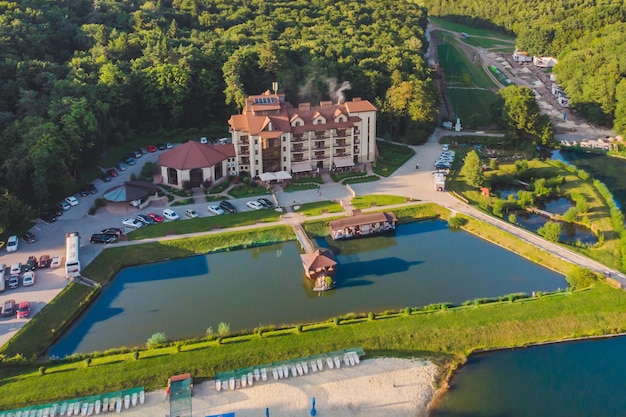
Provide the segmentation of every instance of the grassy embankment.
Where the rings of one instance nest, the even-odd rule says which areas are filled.
[[[626,294],[599,282],[585,290],[562,292],[536,298],[508,301],[508,297],[501,297],[502,301],[489,304],[474,304],[452,308],[439,305],[376,316],[375,320],[351,315],[338,326],[331,321],[307,325],[299,332],[297,328],[273,329],[266,328],[263,332],[236,336],[218,341],[191,341],[159,349],[140,351],[140,360],[134,360],[132,353],[95,356],[88,368],[80,355],[71,360],[47,363],[45,375],[40,375],[36,365],[9,368],[0,382],[0,407],[6,408],[114,390],[124,387],[143,385],[150,389],[162,387],[171,373],[190,372],[197,378],[210,378],[215,372],[359,345],[364,348],[369,356],[429,357],[443,366],[455,365],[473,351],[518,346],[562,339],[622,332],[626,325]],[[524,256],[564,273],[570,270],[570,265],[497,229],[469,218],[466,227],[480,235],[505,247],[513,247]],[[445,213],[445,209],[430,205],[420,205],[395,213],[400,219],[409,220],[412,215],[429,216]]]

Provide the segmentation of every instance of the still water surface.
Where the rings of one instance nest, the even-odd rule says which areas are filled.
[[[516,255],[465,232],[449,230],[444,221],[427,221],[400,226],[395,235],[340,242],[319,241],[320,246],[330,246],[338,259],[337,289],[324,293],[313,293],[311,282],[304,277],[297,245],[293,242],[237,251],[217,253],[128,268],[121,271],[90,308],[49,351],[51,355],[62,356],[76,352],[88,352],[116,347],[143,345],[152,334],[163,331],[170,339],[202,336],[210,325],[215,331],[220,322],[229,323],[232,331],[254,328],[262,325],[318,321],[351,312],[381,311],[440,302],[460,303],[478,297],[493,297],[514,292],[550,291],[567,286],[563,276],[532,263]]]
[[[626,362],[623,357],[626,350],[626,337],[557,344],[475,355],[452,377],[450,390],[434,408],[431,417],[455,417],[459,416],[482,417],[563,417],[592,416],[597,417],[626,415],[626,397],[623,392],[626,381]]]

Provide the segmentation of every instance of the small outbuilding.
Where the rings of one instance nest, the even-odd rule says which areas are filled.
[[[149,201],[151,197],[156,197],[159,188],[153,183],[142,181],[126,181],[123,184],[110,189],[103,194],[104,199],[112,203],[127,203],[134,207],[144,207]]]
[[[321,276],[333,276],[335,272],[337,263],[331,251],[327,249],[318,249],[311,253],[301,254],[302,263],[306,276],[311,279],[315,279]]]

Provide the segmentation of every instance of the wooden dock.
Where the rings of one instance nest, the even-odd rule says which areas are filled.
[[[293,226],[294,232],[297,238],[297,239],[305,253],[315,253],[315,248],[312,241],[311,241],[306,233],[302,228],[301,224],[294,224]]]

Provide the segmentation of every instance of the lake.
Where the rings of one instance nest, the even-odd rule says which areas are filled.
[[[220,322],[229,323],[232,331],[255,328],[264,325],[320,321],[351,312],[378,312],[443,302],[459,303],[479,297],[494,297],[515,292],[550,291],[567,287],[564,277],[465,232],[449,230],[444,221],[426,221],[399,226],[395,235],[371,237],[348,241],[317,240],[320,246],[330,246],[339,263],[336,275],[337,289],[323,293],[312,292],[312,282],[305,278],[297,244],[292,242],[234,251],[210,254],[123,269],[81,317],[50,350],[48,354],[62,357],[75,352],[100,351],[115,347],[144,345],[147,339],[156,332],[163,332],[171,339],[203,336],[208,326],[216,331]]]
[[[466,365],[456,372],[450,382],[450,389],[433,408],[430,417],[455,417],[459,416],[484,417],[544,417],[623,416],[626,411],[626,398],[623,386],[626,379],[626,362],[623,355],[626,350],[626,337],[612,338],[563,343],[475,355],[471,356]]]

